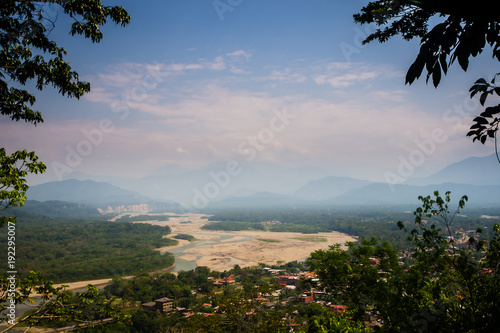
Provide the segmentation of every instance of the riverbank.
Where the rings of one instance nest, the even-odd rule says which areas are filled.
[[[299,260],[306,258],[314,251],[322,249],[326,250],[331,245],[338,243],[343,244],[349,241],[356,241],[354,237],[337,232],[310,234],[283,232],[245,231],[212,231],[200,229],[202,226],[208,223],[207,216],[202,214],[188,214],[170,217],[168,221],[147,221],[135,223],[147,223],[155,225],[167,225],[171,228],[172,234],[188,234],[194,236],[198,241],[203,240],[199,245],[186,249],[180,253],[176,253],[176,257],[195,262],[197,266],[206,266],[213,270],[223,271],[231,269],[236,263],[241,267],[254,266],[260,263],[271,265]],[[168,251],[185,246],[184,242],[167,249],[163,248],[157,250]],[[226,235],[223,240],[213,241]]]
[[[198,266],[206,266],[213,270],[222,271],[232,269],[236,263],[241,267],[255,266],[260,263],[271,265],[289,262],[306,258],[314,251],[322,249],[326,250],[331,245],[338,243],[343,244],[349,241],[357,241],[354,237],[337,232],[310,234],[283,232],[243,231],[212,231],[200,229],[202,226],[208,223],[207,216],[203,214],[187,214],[183,215],[167,214],[176,217],[170,217],[168,221],[147,221],[134,223],[146,223],[163,226],[168,225],[173,233],[165,237],[172,237],[176,234],[188,234],[196,237],[196,243],[193,247],[186,249],[180,253],[176,253],[176,257],[182,259],[193,262]],[[80,292],[85,291],[88,284],[92,284],[98,288],[103,288],[113,279],[109,278],[58,284],[55,286],[68,285],[68,289]],[[192,243],[186,240],[178,240],[179,244],[155,249],[161,252],[166,252],[181,248]],[[170,272],[174,267],[170,267],[154,273]]]

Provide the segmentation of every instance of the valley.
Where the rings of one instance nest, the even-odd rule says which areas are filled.
[[[305,259],[313,252],[320,249],[328,249],[330,245],[338,243],[343,244],[350,241],[356,241],[357,237],[338,232],[324,232],[310,235],[301,233],[289,232],[241,231],[217,231],[203,230],[202,227],[208,223],[206,214],[178,214],[168,213],[168,221],[149,220],[132,222],[161,226],[168,226],[172,233],[163,237],[173,239],[178,234],[188,234],[196,237],[193,242],[176,239],[179,244],[157,248],[156,250],[162,253],[169,252],[175,256],[175,265],[165,271],[176,273],[182,270],[192,270],[197,266],[205,266],[214,271],[230,271],[236,264],[243,268],[257,266],[261,263],[270,266]],[[101,289],[111,282],[111,278],[60,283],[55,286],[67,285],[69,290],[83,291],[89,283]],[[127,215],[132,217],[140,215],[127,213],[114,216],[109,222],[113,222]],[[166,215],[150,214],[144,214],[152,217],[157,216],[162,217]],[[123,277],[127,279],[132,277]]]
[[[192,262],[199,266],[206,266],[212,270],[222,271],[232,269],[236,263],[241,267],[257,266],[260,262],[270,266],[282,262],[284,263],[304,259],[312,252],[319,249],[327,249],[331,245],[338,243],[343,244],[349,241],[356,241],[354,237],[338,232],[325,232],[309,235],[291,232],[242,231],[213,231],[200,229],[208,222],[206,214],[183,214],[179,215],[171,214],[168,221],[147,221],[134,223],[144,223],[161,226],[167,226],[172,230],[171,238],[178,234],[188,234],[193,236],[197,239],[188,246],[189,242],[180,240],[178,245],[159,248],[159,251],[173,253],[177,262],[179,258]],[[174,251],[186,247],[180,252]]]
[[[493,71],[500,60],[500,18],[494,9],[497,2],[407,1],[117,1],[46,0],[42,1],[2,0],[0,7],[0,217],[0,332],[155,333],[225,333],[424,332],[491,333],[500,328],[500,149],[497,143],[500,123],[500,73]]]

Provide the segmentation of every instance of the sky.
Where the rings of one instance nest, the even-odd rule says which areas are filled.
[[[83,80],[91,82],[91,91],[79,100],[62,97],[49,88],[36,93],[37,101],[35,107],[43,113],[45,122],[37,126],[0,119],[0,142],[10,152],[19,149],[35,150],[47,167],[47,173],[32,182],[61,179],[73,172],[101,175],[140,178],[170,164],[191,168],[199,168],[215,162],[240,161],[247,163],[271,163],[287,167],[320,167],[336,175],[379,181],[397,180],[429,175],[450,164],[472,156],[487,156],[495,151],[491,144],[482,145],[466,137],[472,118],[482,111],[478,101],[469,99],[468,90],[477,78],[490,76],[494,64],[488,51],[472,61],[468,72],[463,72],[456,63],[437,89],[422,78],[410,86],[404,84],[405,74],[419,50],[418,41],[404,41],[398,37],[383,44],[376,42],[365,45],[360,43],[376,27],[355,25],[352,17],[369,1],[313,0],[197,0],[133,1],[113,1],[124,6],[131,16],[131,23],[124,28],[110,24],[103,27],[104,39],[98,44],[68,34],[70,21],[55,5],[46,5],[45,12],[58,20],[50,36],[68,51],[67,59]]]

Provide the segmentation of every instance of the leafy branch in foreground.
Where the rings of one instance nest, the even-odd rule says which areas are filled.
[[[497,136],[500,119],[499,115],[500,111],[500,104],[494,106],[486,107],[485,111],[478,116],[474,118],[475,124],[472,125],[467,135],[473,137],[473,142],[477,140],[484,144],[488,138],[493,138],[495,142],[495,151],[498,162],[500,163],[500,158],[498,154]],[[489,95],[495,95],[500,96],[500,88],[496,84],[496,78],[500,73],[496,73],[490,83],[483,78],[476,81],[474,85],[470,88],[471,98],[480,92],[480,102],[483,107]]]
[[[312,253],[309,262],[316,272],[323,286],[335,296],[340,303],[348,306],[348,313],[352,320],[362,321],[367,313],[377,313],[383,323],[377,330],[383,332],[493,332],[500,326],[500,225],[496,224],[491,239],[483,239],[481,228],[469,237],[470,233],[453,228],[453,219],[464,207],[467,197],[463,197],[459,200],[457,209],[451,213],[448,206],[451,200],[449,191],[442,198],[437,191],[431,196],[419,197],[423,205],[415,210],[415,228],[407,229],[407,223],[399,222],[400,228],[406,232],[413,245],[408,251],[399,254],[389,245],[376,239],[362,240],[358,243],[347,243],[348,250],[344,250],[338,245],[330,247],[328,251],[320,250]],[[407,265],[399,262],[404,256],[407,260]]]
[[[49,85],[64,96],[78,98],[90,91],[90,83],[79,81],[79,76],[65,59],[67,51],[49,38],[55,23],[49,13],[49,9],[60,8],[75,21],[70,25],[70,34],[81,35],[98,43],[103,37],[100,28],[108,19],[123,26],[129,23],[130,15],[120,6],[103,6],[100,0],[30,1],[2,0],[0,8],[0,114],[8,117],[13,121],[23,121],[36,125],[43,122],[42,113],[32,108],[36,101],[35,95],[23,87],[32,82],[40,92]],[[29,295],[33,289],[40,293],[46,302],[36,311],[37,315],[28,317],[41,319],[49,315],[52,319],[59,318],[89,320],[92,312],[108,314],[108,304],[98,298],[93,289],[89,287],[88,294],[83,295],[77,305],[66,306],[65,293],[53,287],[52,283],[39,274],[34,272],[30,277],[20,280],[13,276],[0,276],[0,304],[8,300],[8,306],[13,305],[15,314],[15,305],[29,299]],[[45,171],[45,165],[40,162],[34,152],[19,150],[9,155],[4,148],[0,146],[0,212],[10,207],[22,206],[26,198],[25,192],[28,188],[25,177],[30,173],[40,173]],[[15,223],[16,219],[10,216],[0,217],[0,228],[7,223]],[[11,326],[5,330],[10,330],[16,323],[12,319]]]
[[[493,9],[498,3],[493,0],[482,1],[480,6],[467,1],[399,0],[380,0],[371,2],[361,9],[361,13],[354,15],[354,19],[357,23],[366,24],[375,23],[379,28],[362,42],[366,43],[376,40],[384,42],[395,36],[400,35],[406,40],[416,38],[420,39],[420,49],[414,61],[407,71],[405,83],[411,84],[426,72],[426,83],[431,79],[433,84],[436,88],[452,64],[457,62],[465,72],[469,67],[470,59],[476,57],[486,49],[491,50],[493,59],[500,61],[500,27],[499,16]],[[496,137],[499,121],[494,115],[499,113],[500,105],[488,107],[480,116],[476,117],[470,131],[467,136],[473,136],[473,141],[477,140],[484,144],[488,138],[495,138],[495,150],[499,161]],[[495,85],[496,74],[490,84],[483,78],[477,80],[470,90],[472,98],[476,93],[481,92],[480,102],[483,107],[487,97],[494,94],[499,95],[500,91]]]
[[[22,206],[26,198],[26,192],[28,188],[25,177],[29,173],[42,173],[45,169],[44,163],[38,162],[38,157],[32,152],[28,152],[25,150],[16,152],[9,156],[6,153],[4,148],[0,148],[0,212],[10,207],[15,207]],[[2,216],[0,219],[0,228],[4,226],[7,222],[15,222],[15,218]]]
[[[67,51],[49,38],[55,23],[50,16],[50,8],[59,7],[74,20],[70,27],[70,34],[81,35],[98,43],[103,37],[100,27],[110,19],[117,24],[124,26],[130,21],[130,15],[120,6],[103,6],[99,0],[95,1],[72,0],[64,1],[26,1],[4,0],[0,8],[0,114],[8,117],[13,121],[23,121],[36,125],[43,122],[42,113],[32,108],[36,101],[35,95],[22,87],[33,81],[38,91],[51,86],[64,96],[78,98],[90,91],[90,83],[79,81],[79,76],[65,59]],[[5,149],[0,147],[0,205],[2,210],[11,206],[21,206],[26,198],[25,193],[28,187],[24,177],[29,173],[41,173],[45,171],[45,167],[34,153],[20,150],[8,155]],[[1,218],[0,227],[7,221],[14,221],[14,218]]]
[[[97,321],[106,319],[114,321],[129,322],[130,316],[117,310],[114,304],[115,299],[108,299],[94,286],[88,285],[86,291],[75,295],[70,291],[66,290],[67,286],[55,287],[51,281],[46,279],[41,273],[31,272],[27,278],[12,281],[12,277],[0,276],[0,311],[4,313],[0,321],[6,321],[10,324],[1,333],[8,331],[21,324],[31,327],[43,322],[54,321],[62,321],[71,323],[91,325]],[[33,307],[33,311],[28,312],[21,318],[15,319],[15,304],[23,304]],[[40,297],[41,301],[40,305],[35,305],[35,297]],[[16,289],[12,290],[11,285],[15,285]]]

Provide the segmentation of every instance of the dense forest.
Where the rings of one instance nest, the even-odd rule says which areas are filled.
[[[208,230],[240,231],[245,230],[264,230],[274,232],[297,232],[308,234],[323,232],[339,231],[350,235],[368,238],[375,237],[381,240],[387,241],[399,249],[410,246],[406,235],[398,227],[397,222],[402,221],[408,223],[414,219],[413,213],[407,207],[392,206],[378,208],[348,207],[324,209],[298,209],[292,211],[288,209],[232,210],[216,210],[213,215],[208,218],[210,222],[202,228]],[[494,223],[498,223],[498,219],[487,217],[500,215],[500,209],[491,208],[487,210],[470,209],[455,217],[453,228],[458,229],[473,229],[482,228],[485,236],[490,235]]]
[[[47,278],[56,282],[66,282],[130,275],[164,269],[174,264],[174,257],[168,253],[162,254],[153,249],[165,246],[175,245],[178,241],[162,237],[170,233],[170,228],[143,224],[139,224],[80,219],[67,219],[23,214],[17,226],[16,267],[20,277],[26,276],[30,271],[38,271],[43,273]],[[1,253],[0,258],[6,264],[5,253]],[[7,229],[3,228],[1,232],[6,233]]]
[[[16,213],[23,222],[18,225],[17,268],[20,274],[27,274],[30,270],[43,272],[50,279],[56,282],[68,282],[81,280],[130,275],[153,271],[173,265],[175,259],[168,252],[163,255],[153,249],[176,244],[176,239],[161,237],[169,233],[171,228],[118,221],[167,220],[168,216],[151,216],[143,215],[132,217],[128,215],[113,223],[105,221],[86,218],[60,218],[35,215],[20,211]],[[384,210],[368,210],[359,208],[355,210],[301,210],[293,211],[277,209],[246,211],[221,210],[208,218],[208,223],[203,229],[210,230],[238,231],[243,230],[265,230],[273,232],[299,232],[307,234],[336,231],[367,238],[374,237],[388,242],[397,249],[409,248],[410,243],[407,236],[397,225],[397,221],[412,221],[414,215],[409,212],[403,212],[401,208]],[[470,210],[456,217],[452,227],[456,229],[473,229],[482,228],[485,237],[491,234],[492,225],[499,220],[486,217],[500,215],[500,210],[491,209],[485,212],[488,216],[481,215],[480,211]],[[179,239],[194,240],[194,236],[181,234],[173,237]],[[52,204],[55,212],[65,207],[62,203]],[[37,207],[36,203],[29,208]],[[76,208],[74,215],[78,216]]]
[[[96,208],[86,204],[81,204],[62,201],[47,201],[41,202],[34,200],[27,200],[23,207],[16,207],[11,209],[11,214],[22,217],[32,215],[37,215],[62,218],[83,218],[97,220],[106,220],[108,216],[100,214]]]
[[[186,240],[192,242],[190,241],[194,241],[197,239],[193,236],[188,234],[178,234],[173,237],[175,239]]]
[[[388,243],[375,237],[348,244],[347,251],[339,245],[313,252],[307,262],[309,270],[314,270],[319,279],[301,277],[292,288],[283,287],[283,278],[288,281],[289,277],[271,275],[271,270],[262,266],[242,269],[236,265],[228,272],[212,272],[203,266],[189,272],[181,272],[178,277],[169,274],[153,277],[146,275],[130,280],[116,279],[105,289],[109,296],[117,296],[128,302],[146,301],[159,297],[172,297],[174,309],[167,315],[132,309],[130,326],[116,325],[102,328],[101,332],[151,332],[233,332],[237,331],[260,332],[288,332],[292,330],[303,332],[423,332],[492,332],[497,330],[499,314],[498,269],[499,265],[500,227],[497,223],[487,236],[481,228],[459,232],[470,235],[465,240],[451,238],[453,228],[471,227],[465,215],[460,214],[466,199],[462,199],[457,210],[448,207],[449,193],[442,197],[435,191],[435,199],[430,196],[421,199],[423,206],[414,211],[414,221],[400,221],[396,224],[401,234],[408,236],[413,246],[410,253],[398,251]],[[280,267],[279,274],[292,274],[292,270],[303,271],[305,266],[286,265]],[[236,283],[221,287],[211,283],[223,279],[229,275]],[[485,216],[476,223],[484,224]],[[400,261],[406,253],[408,261]],[[457,216],[463,218],[460,222],[454,220]],[[313,288],[317,294],[312,298]],[[311,290],[311,299],[306,293]]]
[[[172,255],[162,255],[153,248],[170,245],[177,241],[162,236],[170,233],[170,228],[138,223],[104,221],[100,220],[56,218],[24,213],[17,214],[23,223],[18,224],[16,232],[19,236],[18,269],[20,273],[27,273],[26,267],[41,272],[50,279],[61,282],[114,276],[111,283],[95,296],[113,305],[114,316],[121,318],[117,323],[81,330],[81,332],[200,332],[231,332],[243,327],[256,332],[287,332],[293,328],[306,332],[321,332],[326,328],[345,327],[350,332],[368,332],[363,319],[372,308],[378,311],[369,321],[373,324],[390,319],[395,321],[385,327],[416,327],[415,322],[394,316],[391,306],[413,309],[409,304],[400,303],[429,298],[434,289],[432,284],[447,281],[458,283],[463,278],[455,274],[462,265],[475,269],[468,281],[478,285],[471,291],[439,285],[447,303],[431,303],[429,312],[436,306],[452,306],[457,316],[463,312],[456,306],[462,299],[449,298],[450,294],[463,295],[462,306],[469,306],[469,299],[487,308],[497,300],[478,299],[480,284],[488,287],[493,298],[497,293],[491,285],[495,279],[483,273],[492,271],[491,263],[496,263],[495,248],[499,233],[492,230],[500,211],[493,209],[486,212],[464,210],[454,215],[446,226],[460,234],[470,235],[469,245],[477,239],[476,251],[458,244],[450,248],[449,240],[440,232],[434,233],[423,211],[406,212],[399,208],[385,210],[296,210],[221,211],[207,218],[207,228],[218,230],[239,230],[298,231],[306,234],[336,230],[360,237],[360,242],[350,243],[348,252],[332,245],[330,250],[313,252],[307,263],[311,267],[295,262],[266,268],[262,265],[242,268],[236,265],[230,271],[216,272],[202,266],[187,272],[155,274],[150,272],[172,265]],[[279,284],[278,275],[270,274],[269,268],[279,270],[279,275],[301,273],[315,269],[321,284],[300,278],[292,289]],[[138,305],[164,297],[172,299],[176,310],[167,314],[142,308]],[[418,288],[422,294],[407,300],[399,297],[398,288]],[[67,305],[83,297],[78,293],[65,292]],[[301,301],[313,287],[318,296],[314,301]],[[336,305],[347,306],[349,311],[342,315],[331,310]],[[213,283],[230,277],[236,283],[219,286]],[[69,324],[42,320],[42,324],[54,327]],[[456,257],[450,250],[457,251],[466,262],[454,261]],[[178,239],[194,240],[192,235],[177,234]],[[485,255],[488,260],[475,265],[488,249],[492,255]],[[441,260],[445,271],[433,265]],[[437,321],[430,324],[445,326],[449,324]],[[404,232],[418,226],[417,233]],[[379,260],[379,265],[368,264],[374,260]],[[430,252],[428,246],[440,245]],[[104,318],[110,317],[100,312],[95,312]],[[432,279],[439,273],[441,280]],[[403,287],[398,281],[407,280]],[[495,322],[492,316],[487,324]],[[482,229],[479,235],[474,229]],[[425,256],[421,264],[419,256]],[[412,305],[419,308],[421,303]]]

